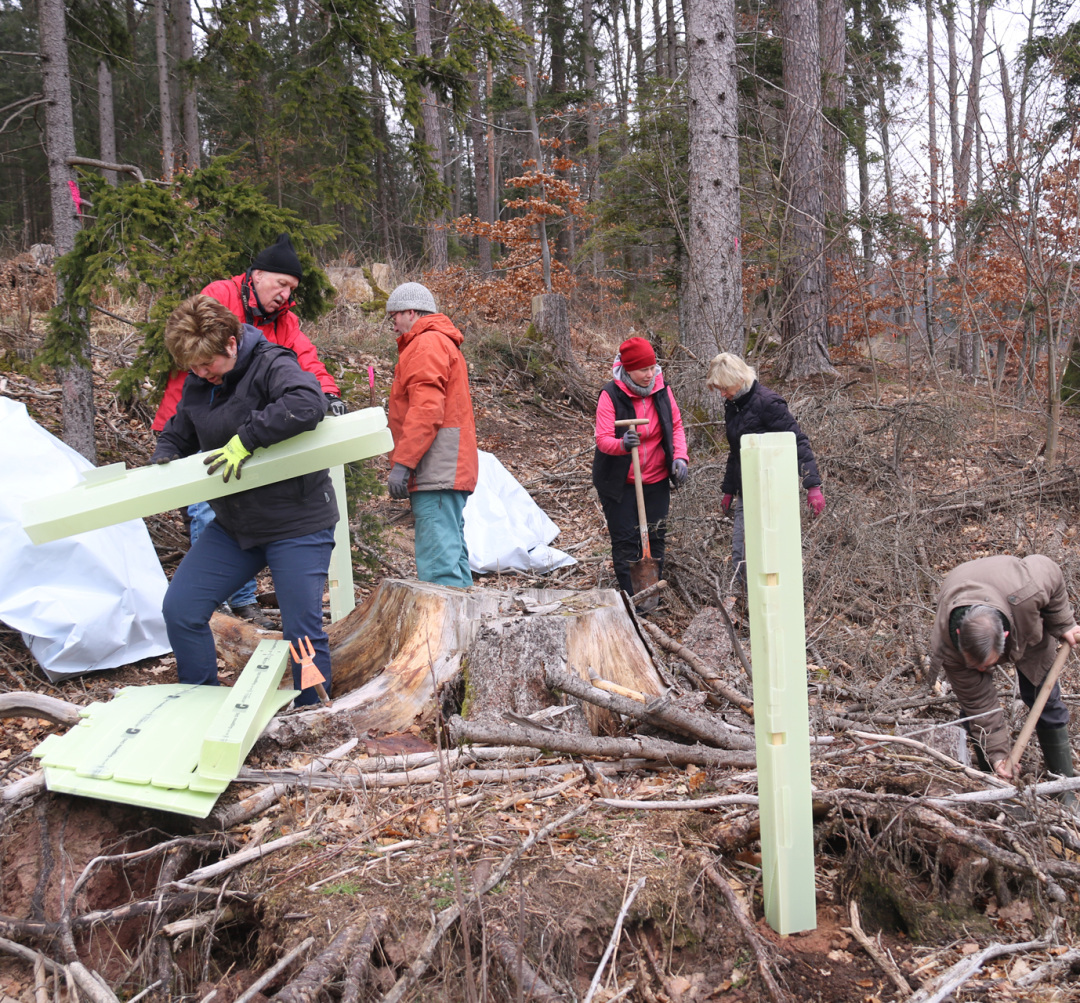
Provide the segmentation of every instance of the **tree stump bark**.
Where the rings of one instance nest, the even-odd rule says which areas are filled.
[[[588,680],[590,668],[602,678],[652,696],[665,688],[650,651],[620,594],[612,589],[577,592],[528,589],[504,591],[476,587],[464,590],[408,580],[384,579],[375,593],[347,617],[329,627],[334,699],[332,709],[307,711],[304,716],[349,713],[359,732],[396,732],[433,721],[442,695],[464,680],[464,717],[500,715],[507,711],[524,716],[559,702],[543,682],[546,668],[556,668]],[[231,667],[242,667],[260,639],[276,636],[229,617],[215,615],[211,622],[221,656]],[[583,709],[592,733],[610,730],[616,722],[609,712],[590,705]]]

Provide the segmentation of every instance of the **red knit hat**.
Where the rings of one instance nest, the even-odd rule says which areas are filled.
[[[622,342],[619,351],[621,363],[624,369],[629,372],[634,370],[643,369],[656,364],[656,356],[652,346],[646,339],[639,337],[634,337]]]

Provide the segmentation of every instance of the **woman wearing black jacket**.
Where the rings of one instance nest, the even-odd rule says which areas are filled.
[[[722,509],[726,515],[734,508],[733,542],[733,566],[744,586],[746,581],[744,520],[741,495],[741,437],[746,434],[790,431],[795,433],[799,474],[807,494],[807,503],[814,515],[820,515],[826,506],[817,465],[807,435],[802,431],[782,396],[758,383],[754,369],[737,356],[729,353],[721,353],[711,360],[707,377],[707,386],[720,392],[725,400],[725,430],[729,445],[729,453],[722,485]]]
[[[281,614],[284,639],[294,641],[308,636],[315,649],[315,661],[330,691],[330,656],[322,618],[322,600],[339,512],[328,471],[324,470],[209,501],[216,515],[179,565],[165,596],[163,612],[181,683],[217,685],[216,651],[209,621],[214,609],[260,569],[270,566]],[[300,368],[292,351],[270,342],[254,327],[242,325],[232,312],[212,298],[199,295],[184,302],[169,316],[164,340],[178,367],[189,371],[178,408],[161,433],[151,462],[162,463],[201,451],[207,452],[207,474],[240,479],[243,462],[258,448],[269,446],[315,427],[327,411],[327,401],[315,377]],[[314,703],[318,695],[309,687],[295,700],[298,705]],[[293,664],[294,687],[299,689],[299,665]]]

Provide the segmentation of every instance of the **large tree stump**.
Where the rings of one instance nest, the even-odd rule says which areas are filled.
[[[557,702],[544,683],[544,669],[555,668],[588,679],[590,669],[603,679],[653,696],[665,689],[650,652],[620,594],[612,589],[577,592],[528,589],[504,591],[476,587],[464,590],[408,580],[384,579],[374,594],[347,617],[329,627],[334,697],[331,713],[350,713],[359,732],[394,732],[433,721],[441,692],[464,679],[464,716],[516,713],[524,716]],[[231,665],[242,666],[262,637],[274,636],[235,619],[216,615],[211,622],[222,658]],[[591,730],[597,734],[613,723],[609,713],[590,705],[584,709]],[[313,717],[329,712],[315,709],[304,714]]]

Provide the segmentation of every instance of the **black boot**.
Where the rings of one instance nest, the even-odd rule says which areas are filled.
[[[1043,755],[1045,766],[1050,772],[1067,777],[1075,776],[1067,726],[1061,726],[1054,728],[1037,728],[1036,733]],[[1066,791],[1056,797],[1070,810],[1075,811],[1077,807],[1077,799],[1073,791]]]

